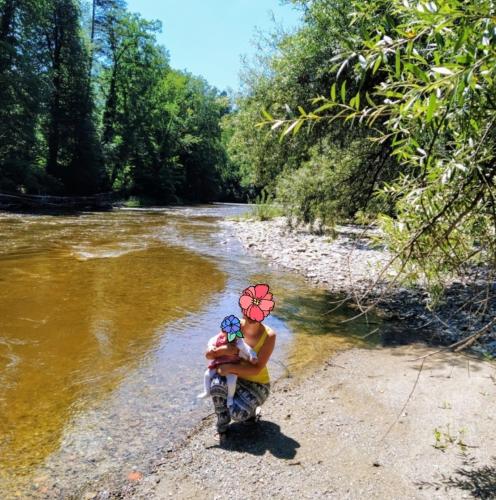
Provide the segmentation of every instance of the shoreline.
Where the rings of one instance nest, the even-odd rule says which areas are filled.
[[[269,260],[275,266],[279,266],[300,274],[316,286],[322,287],[331,293],[347,297],[351,305],[357,308],[357,313],[373,305],[377,314],[385,319],[402,320],[406,328],[416,331],[418,339],[433,345],[448,346],[460,341],[484,327],[492,317],[496,317],[496,297],[491,299],[483,316],[478,315],[477,308],[463,306],[476,296],[485,293],[487,283],[483,281],[453,280],[448,288],[442,302],[434,312],[427,308],[428,293],[420,287],[395,286],[388,290],[394,271],[388,270],[381,277],[381,268],[391,259],[391,254],[373,239],[380,234],[377,229],[355,225],[336,226],[335,236],[313,234],[301,227],[290,230],[284,217],[278,217],[267,221],[247,220],[226,220],[221,223],[230,229],[246,250]],[[496,326],[492,326],[477,344],[471,346],[471,351],[496,359]]]
[[[496,478],[496,464],[491,461],[496,453],[496,446],[491,439],[495,425],[490,403],[496,395],[495,365],[463,354],[444,353],[422,360],[417,359],[431,351],[423,345],[411,345],[394,348],[352,349],[338,353],[321,367],[299,379],[284,379],[279,382],[263,408],[262,421],[254,426],[235,424],[231,426],[226,444],[220,446],[214,430],[214,418],[208,415],[176,448],[168,450],[149,472],[138,480],[128,480],[124,488],[113,492],[106,490],[91,498],[160,499],[169,498],[194,499],[230,497],[235,498],[307,498],[417,498],[421,499],[464,498],[474,493],[494,494],[496,483],[482,480],[486,474]]]
[[[267,221],[247,220],[225,220],[220,223],[231,229],[246,251],[255,253],[277,265],[299,273],[315,285],[323,286],[330,292],[338,294],[356,295],[365,294],[373,283],[379,276],[379,270],[391,257],[383,247],[373,244],[371,237],[379,235],[378,230],[352,225],[337,226],[335,239],[328,235],[314,234],[303,228],[295,228],[290,230],[284,217],[278,217]],[[384,286],[387,282],[387,277],[378,281],[379,286]]]
[[[236,424],[232,426],[227,444],[221,448],[216,437],[213,416],[208,414],[177,446],[164,451],[161,458],[144,475],[123,477],[124,486],[102,488],[97,495],[83,498],[192,499],[231,496],[235,498],[290,498],[297,493],[299,498],[447,498],[466,498],[471,495],[495,494],[496,480],[483,483],[486,474],[496,478],[496,464],[490,460],[496,455],[496,448],[491,439],[495,422],[490,409],[496,393],[496,364],[462,353],[441,352],[435,356],[425,357],[434,350],[418,343],[398,347],[354,348],[336,353],[323,366],[311,368],[302,377],[279,379],[263,409],[261,424],[252,428]],[[321,265],[318,252],[303,250],[299,236],[292,245],[269,233],[273,224],[224,221],[236,232],[244,247],[272,259],[273,263],[299,272],[315,283],[337,293],[349,292],[344,279],[335,281],[340,287],[332,287],[320,279],[308,262],[294,259],[295,255],[307,254]],[[358,288],[368,286],[366,265],[362,265],[362,274],[356,272]],[[405,304],[397,295],[390,307],[393,315]],[[284,249],[281,257],[274,259],[269,252],[277,246]],[[319,246],[325,237],[303,234]],[[345,237],[336,243],[344,249],[354,237]],[[257,243],[268,245],[263,255]],[[266,231],[257,233],[259,224],[265,224]],[[372,252],[364,245],[361,252]],[[380,259],[381,255],[366,253]]]

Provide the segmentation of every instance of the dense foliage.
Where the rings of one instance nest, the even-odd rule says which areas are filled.
[[[161,25],[127,12],[124,0],[94,0],[90,3],[77,0],[0,0],[0,190],[6,192],[66,194],[84,194],[114,190],[123,195],[137,195],[161,202],[212,200],[225,195],[222,191],[222,178],[226,176],[227,160],[222,140],[221,119],[229,110],[229,101],[203,80],[170,68],[167,53],[157,42],[155,36]]]
[[[314,223],[317,219],[325,223],[352,218],[358,213],[377,214],[380,210],[390,214],[392,208],[390,200],[373,198],[375,190],[395,178],[399,170],[398,162],[389,155],[391,144],[373,144],[369,139],[371,132],[365,128],[355,128],[350,123],[323,121],[314,121],[311,126],[299,130],[299,122],[281,140],[279,132],[285,123],[291,124],[309,104],[314,96],[327,95],[337,78],[334,60],[345,50],[354,50],[359,46],[362,32],[375,22],[364,18],[350,27],[351,3],[341,0],[321,0],[309,2],[297,2],[303,10],[303,26],[294,33],[277,33],[262,40],[258,58],[244,70],[244,92],[237,98],[237,111],[228,118],[233,131],[229,146],[229,157],[240,173],[243,185],[254,187],[256,191],[266,188],[298,221]],[[340,78],[351,77],[346,92],[350,95],[360,87],[372,89],[380,79],[380,75],[369,75],[362,81],[353,78],[353,67],[345,66],[340,71]],[[261,111],[272,126],[272,131],[255,126],[262,120]]]
[[[274,128],[281,128],[283,135],[299,130],[304,124],[347,122],[356,133],[367,127],[375,144],[387,145],[390,156],[397,158],[399,170],[396,176],[378,191],[379,198],[394,200],[394,213],[379,217],[402,275],[426,282],[435,296],[442,290],[447,277],[477,270],[480,263],[485,273],[493,273],[496,268],[496,168],[495,164],[496,76],[496,23],[494,2],[488,1],[441,0],[413,3],[406,0],[377,0],[369,3],[353,2],[351,24],[371,27],[363,31],[357,47],[343,48],[335,59],[333,67],[337,72],[330,93],[314,96],[309,112],[301,108],[297,118],[267,116],[267,122]],[[366,83],[377,75],[380,81],[371,86]],[[339,74],[341,68],[351,69],[350,75]],[[484,309],[485,299],[479,297],[480,308]],[[350,92],[350,83],[360,85]],[[487,282],[494,282],[491,274]]]
[[[293,33],[278,32],[261,38],[257,59],[245,67],[242,90],[233,103],[201,79],[170,69],[167,52],[155,40],[160,26],[127,11],[123,0],[93,0],[90,4],[74,0],[0,0],[0,190],[12,192],[84,193],[111,190],[165,202],[264,197],[264,201],[276,199],[296,221],[331,225],[342,220],[376,218],[381,222],[401,270],[414,279],[424,279],[434,292],[445,278],[484,262],[496,267],[495,117],[496,27],[493,1],[486,0],[438,0],[414,2],[407,0],[375,0],[368,2],[337,0],[292,0],[302,12],[302,26]]]

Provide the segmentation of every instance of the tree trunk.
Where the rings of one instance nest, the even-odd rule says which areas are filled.
[[[93,0],[92,5],[92,17],[91,26],[90,45],[89,64],[88,73],[87,94],[87,98],[89,101],[91,90],[92,74],[94,55],[95,22],[96,22],[96,4],[97,0]]]
[[[1,13],[0,26],[0,74],[6,70],[10,64],[11,59],[11,55],[5,46],[5,45],[13,43],[12,31],[12,27],[16,9],[15,0],[5,0],[4,6]]]
[[[50,124],[48,138],[48,146],[47,173],[58,178],[58,160],[60,145],[60,120],[61,122],[60,98],[62,81],[61,72],[61,53],[63,41],[62,29],[58,24],[57,15],[55,21],[56,25],[53,28],[54,35],[53,38],[53,45],[52,68],[53,76],[52,80],[53,86],[53,93],[50,112]]]
[[[117,102],[117,97],[116,93],[117,89],[117,67],[115,63],[112,69],[112,74],[111,78],[109,91],[106,102],[103,120],[104,125],[103,140],[103,144],[108,144],[111,140],[113,136],[113,132]]]

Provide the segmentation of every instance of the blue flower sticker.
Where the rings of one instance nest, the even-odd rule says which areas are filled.
[[[225,317],[221,324],[221,328],[224,333],[228,335],[228,342],[232,342],[237,338],[243,338],[243,334],[240,330],[241,327],[239,318],[233,315]]]

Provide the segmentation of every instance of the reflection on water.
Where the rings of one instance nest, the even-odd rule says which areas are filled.
[[[337,307],[330,302],[338,299],[323,291],[303,289],[302,291],[285,299],[280,305],[278,312],[285,320],[293,334],[287,357],[287,365],[290,372],[298,374],[306,367],[313,363],[320,362],[328,359],[330,354],[339,349],[357,345],[365,346],[378,340],[379,335],[374,335],[373,331],[378,327],[378,318],[366,316],[347,322],[358,313],[344,306]],[[362,339],[367,338],[367,343]]]
[[[151,454],[160,450],[209,411],[207,403],[197,403],[193,397],[199,391],[205,362],[202,355],[207,339],[216,333],[219,322],[226,314],[235,313],[239,292],[250,282],[269,282],[276,295],[276,311],[266,322],[278,332],[278,346],[271,368],[274,376],[299,370],[376,327],[365,322],[341,323],[353,313],[344,308],[326,316],[330,301],[325,292],[309,288],[300,278],[272,269],[267,263],[245,254],[227,229],[217,223],[220,217],[244,210],[235,206],[125,211],[75,216],[16,216],[0,213],[0,481],[4,496],[59,496],[81,492],[85,485],[107,474],[124,474],[128,467],[144,467]]]

